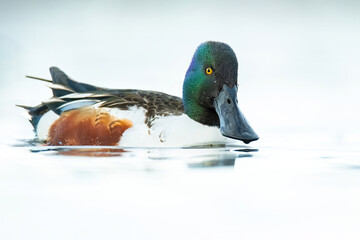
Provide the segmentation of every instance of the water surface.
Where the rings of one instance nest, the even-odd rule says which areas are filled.
[[[1,151],[9,153],[0,162],[0,232],[4,239],[25,239],[29,236],[34,239],[120,239],[275,239],[356,239],[360,232],[357,224],[360,219],[360,151],[350,148],[336,148],[264,147],[256,148],[243,145],[223,146],[201,146],[182,148],[53,147],[34,145],[30,142],[19,141],[15,145],[2,147]]]

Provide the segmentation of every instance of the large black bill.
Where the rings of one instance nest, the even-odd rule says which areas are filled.
[[[214,99],[214,107],[219,117],[220,121],[220,130],[222,134],[227,137],[237,139],[242,141],[247,144],[260,138],[258,136],[250,126],[241,112],[238,106],[237,101],[237,87],[235,86],[231,88],[224,84],[223,88],[218,97]]]

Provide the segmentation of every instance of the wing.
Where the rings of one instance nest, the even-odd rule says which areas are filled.
[[[35,131],[39,120],[43,114],[50,110],[60,115],[62,112],[86,106],[90,106],[99,102],[99,107],[118,108],[122,110],[126,110],[133,106],[136,106],[144,108],[146,113],[146,118],[145,123],[150,127],[152,122],[157,116],[180,115],[184,113],[184,109],[182,99],[178,97],[159,92],[128,89],[113,89],[103,88],[75,81],[69,78],[66,74],[56,67],[51,67],[50,69],[52,80],[49,87],[52,89],[53,97],[34,107],[22,106],[18,106],[25,108],[31,116],[30,121],[34,127]],[[49,82],[49,80],[35,78]]]

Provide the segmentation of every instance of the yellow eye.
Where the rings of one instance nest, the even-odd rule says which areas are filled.
[[[211,75],[213,71],[212,68],[208,67],[207,69],[206,67],[206,74],[210,75],[210,73]]]

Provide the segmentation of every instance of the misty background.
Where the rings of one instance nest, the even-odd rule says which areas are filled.
[[[49,66],[57,66],[75,80],[111,88],[135,88],[161,91],[178,96],[182,96],[182,82],[194,51],[199,44],[208,40],[222,41],[229,44],[237,55],[239,63],[239,104],[246,117],[261,137],[255,145],[300,145],[304,144],[321,145],[346,145],[359,143],[360,129],[359,125],[360,47],[360,3],[355,1],[195,1],[77,1],[0,1],[0,68],[1,120],[4,133],[14,138],[33,138],[32,126],[25,121],[26,115],[23,110],[16,108],[14,104],[34,105],[51,96],[44,83],[25,78],[25,74],[50,79]]]

